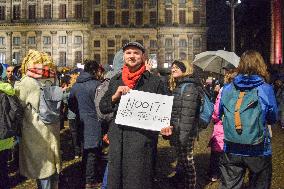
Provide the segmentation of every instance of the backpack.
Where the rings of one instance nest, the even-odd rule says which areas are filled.
[[[1,109],[2,107],[1,114],[0,135],[0,139],[4,139],[15,136],[20,136],[21,132],[22,123],[24,115],[24,110],[17,97],[15,96],[10,96],[0,92],[1,96]],[[9,109],[9,112],[7,112],[7,109]]]
[[[39,108],[38,112],[39,114],[39,118],[43,123],[47,124],[51,124],[58,123],[60,120],[60,109],[63,97],[63,92],[60,86],[51,86],[43,87],[41,86],[40,98],[39,103]]]
[[[98,119],[101,121],[105,121],[109,123],[113,118],[113,113],[105,114],[103,114],[100,110],[99,105],[102,98],[108,89],[110,81],[110,79],[108,78],[106,79],[98,86],[96,90],[95,95],[94,101],[96,109]]]
[[[214,109],[214,105],[211,101],[208,95],[205,90],[201,87],[197,87],[199,95],[201,99],[200,109],[199,110],[199,114],[198,125],[200,129],[206,129],[209,124],[211,120]],[[189,84],[190,83],[183,83],[181,87],[181,95],[182,95],[185,89]]]
[[[221,100],[223,107],[224,105],[223,119],[222,119],[224,131],[224,138],[225,142],[229,142],[241,144],[254,145],[261,143],[264,139],[264,131],[263,114],[260,102],[259,103],[258,89],[256,88],[250,90],[242,91],[238,90],[233,84],[232,90],[226,92],[222,94]]]

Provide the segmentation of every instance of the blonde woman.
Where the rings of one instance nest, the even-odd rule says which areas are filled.
[[[20,174],[28,178],[37,180],[37,187],[40,189],[58,189],[58,175],[61,167],[60,162],[60,131],[59,122],[48,126],[39,119],[39,106],[41,89],[40,88],[39,82],[43,83],[47,79],[55,82],[55,65],[49,55],[35,50],[30,50],[29,52],[22,62],[22,72],[23,76],[20,81],[15,83],[15,89],[20,101],[24,108],[24,115],[22,131],[22,135],[19,147],[20,152],[19,157]]]
[[[184,189],[188,189],[195,188],[196,182],[196,174],[194,162],[193,157],[193,151],[194,141],[197,134],[197,127],[198,117],[200,105],[200,99],[198,90],[199,84],[198,80],[193,76],[193,69],[192,65],[185,61],[173,61],[171,69],[171,73],[169,83],[169,87],[172,92],[174,96],[173,107],[172,111],[171,124],[173,127],[173,133],[172,142],[176,150],[177,156],[177,163],[176,174],[173,180],[176,184],[180,185],[179,187]]]

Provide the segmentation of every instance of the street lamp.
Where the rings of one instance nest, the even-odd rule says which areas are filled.
[[[235,9],[241,2],[241,0],[229,0],[225,2],[227,3],[226,4],[230,7],[231,11],[231,51],[234,52],[235,52],[235,20],[234,16],[235,12],[234,14]]]

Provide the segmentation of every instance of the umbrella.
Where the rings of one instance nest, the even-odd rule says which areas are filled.
[[[240,58],[233,52],[230,52],[222,50],[217,50],[219,51],[206,51],[196,55],[194,60],[193,63],[195,65],[199,67],[204,71],[214,72],[215,73],[224,74],[224,70],[222,68],[228,65],[229,64],[233,65],[234,67],[238,67]]]

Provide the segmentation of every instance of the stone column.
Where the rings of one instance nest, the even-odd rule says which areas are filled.
[[[143,25],[149,25],[150,22],[149,17],[149,9],[148,4],[149,6],[148,1],[144,1],[143,8]]]
[[[115,53],[122,47],[121,40],[121,35],[115,35],[115,49],[116,49]]]
[[[73,3],[73,0],[67,0],[67,16],[66,14],[68,20],[69,19],[73,19],[75,14],[74,10],[75,11],[72,1]]]
[[[107,1],[101,1],[101,7],[100,11],[101,17],[101,22],[102,20],[101,24],[105,26],[107,25]]]
[[[130,26],[135,25],[135,9],[136,11],[135,6],[135,1],[133,0],[129,0],[129,20]]]
[[[73,45],[72,36],[72,31],[66,31],[67,37],[67,42],[66,57],[66,64],[67,66],[71,66],[71,68],[74,64],[74,59],[72,55],[73,54],[72,51],[72,43]]]
[[[21,58],[20,59],[25,56],[27,49],[26,48],[27,44],[26,46],[27,40],[27,33],[28,32],[25,31],[21,32],[21,42],[20,46],[21,46],[20,56]]]
[[[51,31],[50,33],[52,34],[51,45],[51,56],[52,56],[54,61],[56,64],[57,65],[58,65],[59,57],[58,46],[58,42],[57,31]]]
[[[115,15],[115,25],[121,25],[121,19],[122,21],[121,14],[121,5],[120,1],[116,0],[116,4]]]
[[[188,50],[188,54],[187,52],[188,56],[188,59],[189,61],[193,61],[194,57],[193,46],[193,34],[189,34],[187,35],[188,41],[187,40],[188,46],[188,48],[187,46]]]
[[[164,1],[158,1],[157,7],[158,6],[157,10],[157,14],[158,26],[160,25],[164,25],[165,21],[165,6]]]
[[[173,43],[174,55],[173,59],[178,59],[179,57],[179,34],[173,34]]]
[[[146,48],[146,52],[149,53],[150,44],[148,43],[150,43],[149,36],[150,35],[143,35],[144,47]]]
[[[90,40],[90,31],[85,31],[81,32],[83,33],[83,42],[82,47],[83,45],[83,50],[82,54],[83,60],[86,59],[87,59],[91,58],[89,48],[90,50],[90,45],[92,42],[92,40]]]
[[[36,37],[36,44],[37,50],[42,51],[42,46],[43,42],[41,38],[42,32],[43,31],[35,31]]]
[[[107,64],[107,42],[106,37],[107,39],[106,35],[100,35],[101,49],[100,53],[101,57],[101,63],[106,64]]]
[[[178,24],[179,23],[178,16],[178,7],[177,3],[174,3],[172,11],[173,19],[173,24]]]
[[[21,9],[21,20],[27,20],[28,18],[28,14],[27,16],[28,12],[28,9],[27,0],[22,0]]]
[[[6,56],[6,60],[5,62],[9,64],[11,64],[12,60],[12,36],[13,32],[9,31],[10,32],[6,32],[7,40],[6,39],[6,44],[7,48],[6,49],[6,54],[5,52]]]
[[[12,0],[8,2],[10,3],[6,3],[6,15],[5,15],[7,22],[11,22],[12,20],[13,13],[12,8],[12,1]]]
[[[164,39],[164,35],[162,34],[158,34],[157,41],[158,48],[157,51],[158,67],[159,68],[163,68],[163,65],[165,61],[165,48],[163,44]]]
[[[43,14],[41,14],[43,11],[43,3],[41,3],[41,0],[36,0],[36,19],[43,18]],[[52,7],[52,3],[51,6]],[[52,8],[51,9],[52,12]]]

